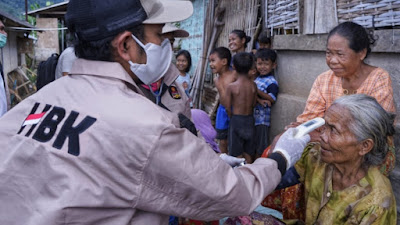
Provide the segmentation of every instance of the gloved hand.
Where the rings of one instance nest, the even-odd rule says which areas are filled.
[[[233,167],[238,166],[240,166],[243,162],[244,164],[245,159],[243,158],[239,158],[227,155],[226,153],[222,153],[224,154],[220,154],[220,158],[226,163]]]
[[[303,136],[304,137],[296,138],[292,137],[294,136],[295,128],[289,128],[288,130],[284,132],[277,142],[273,151],[274,152],[278,152],[280,153],[286,158],[287,162],[287,169],[288,169],[294,165],[300,158],[302,154],[304,149],[310,140],[310,136],[308,134]]]

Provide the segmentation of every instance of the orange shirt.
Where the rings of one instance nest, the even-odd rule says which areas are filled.
[[[328,70],[317,77],[313,85],[306,103],[306,105],[303,113],[297,117],[297,122],[302,123],[317,117],[323,117],[325,112],[332,104],[336,99],[344,95],[342,86],[341,77],[335,76],[332,70]],[[393,97],[393,92],[391,79],[387,71],[381,68],[375,68],[357,90],[357,93],[361,94],[366,94],[375,98],[381,105],[384,109],[390,112],[395,112],[395,107]]]

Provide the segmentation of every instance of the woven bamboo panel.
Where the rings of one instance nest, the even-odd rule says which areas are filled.
[[[248,44],[246,51],[250,51],[253,43],[253,37],[256,29],[257,23],[258,10],[260,6],[260,0],[220,0],[220,5],[226,8],[224,22],[225,20],[225,25],[222,32],[219,37],[217,44],[217,46],[221,46],[228,47],[228,43],[229,35],[232,30],[236,29],[243,30],[248,36],[252,37],[252,39]]]
[[[339,23],[347,21],[352,21],[357,23],[363,26],[368,28],[373,27],[391,27],[400,26],[400,0],[337,0],[337,12]]]
[[[267,28],[272,30],[283,29],[287,30],[294,29],[299,29],[299,9],[298,0],[267,0],[267,13],[266,24]]]

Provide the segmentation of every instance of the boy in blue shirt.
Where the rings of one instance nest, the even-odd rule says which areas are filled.
[[[268,130],[270,125],[271,109],[272,104],[274,104],[277,99],[277,97],[279,90],[278,83],[275,79],[273,75],[273,71],[276,67],[276,61],[277,55],[275,51],[270,49],[259,49],[256,53],[256,68],[259,74],[259,75],[255,80],[257,87],[257,95],[258,93],[257,103],[254,110],[255,128],[256,135],[255,139],[256,153],[256,158],[260,157],[265,149],[268,147]]]

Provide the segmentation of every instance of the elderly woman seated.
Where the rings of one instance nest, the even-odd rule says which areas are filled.
[[[356,94],[342,97],[336,100],[327,110],[324,117],[326,122],[321,133],[321,142],[306,147],[300,160],[296,163],[294,172],[305,187],[306,215],[305,224],[327,224],[331,225],[348,224],[396,224],[396,206],[394,196],[389,179],[380,172],[377,166],[382,163],[388,151],[387,137],[394,134],[393,120],[394,116],[384,110],[374,98],[363,94]],[[285,175],[282,179],[281,186],[292,185],[294,181],[287,181],[287,177],[294,177]],[[296,221],[285,221],[290,225]]]
[[[375,99],[366,95],[358,94],[339,98],[327,110],[324,117],[326,123],[322,131],[320,144],[307,147],[302,156],[295,166],[296,171],[300,177],[300,181],[305,185],[306,215],[306,224],[396,224],[396,205],[390,181],[377,168],[385,158],[388,151],[387,137],[394,134],[393,120],[395,116],[386,112]]]

